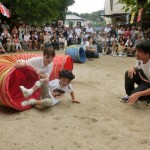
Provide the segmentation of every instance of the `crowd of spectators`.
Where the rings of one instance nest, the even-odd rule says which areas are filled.
[[[97,39],[102,45],[102,53],[105,54],[110,54],[110,53],[114,56],[118,56],[116,55],[123,56],[134,56],[135,50],[135,45],[140,41],[143,39],[150,39],[150,28],[146,29],[147,30],[142,30],[140,26],[137,27],[133,26],[131,28],[127,26],[128,27],[118,27],[116,28],[112,25],[106,25],[106,26],[103,31],[99,32],[98,39]]]
[[[48,47],[52,46],[54,49],[59,50],[64,50],[66,46],[69,46],[73,44],[80,44],[86,50],[87,45],[89,45],[88,39],[91,39],[92,43],[90,44],[96,44],[101,46],[102,48],[102,53],[105,54],[110,54],[110,53],[114,56],[119,55],[119,56],[134,54],[135,50],[135,46],[137,42],[138,42],[142,39],[150,39],[150,28],[144,31],[141,30],[141,27],[136,28],[134,25],[131,30],[129,27],[118,27],[116,28],[112,25],[106,25],[106,26],[103,31],[97,32],[91,27],[91,23],[86,26],[82,27],[78,25],[74,27],[70,26],[71,27],[66,27],[60,22],[57,27],[51,26],[53,25],[48,24],[42,27],[43,26],[37,26],[37,27],[26,24],[15,25],[15,24],[11,25],[11,26],[5,21],[1,24],[0,29],[0,53],[2,54],[6,52],[20,52],[24,50],[24,49],[33,50],[43,50],[44,47]]]

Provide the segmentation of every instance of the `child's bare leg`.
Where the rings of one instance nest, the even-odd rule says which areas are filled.
[[[36,106],[34,105],[38,106],[47,107],[53,106],[52,100],[50,98],[46,98],[44,99],[39,100],[31,99],[27,100],[22,102],[21,104],[23,107],[28,106]]]
[[[38,81],[37,80],[34,86],[32,88],[28,89],[23,86],[19,86],[21,90],[24,97],[26,98],[33,94],[34,92],[44,84],[44,81],[42,79]]]

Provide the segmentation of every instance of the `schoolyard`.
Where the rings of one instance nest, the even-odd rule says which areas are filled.
[[[150,105],[149,107],[144,104],[131,106],[120,102],[120,97],[124,96],[124,72],[136,63],[136,59],[132,57],[124,58],[108,56],[103,55],[98,59],[91,59],[83,64],[74,63],[73,73],[75,74],[75,79],[72,83],[77,99],[82,103],[80,104],[74,104],[71,102],[70,95],[65,96],[58,105],[44,110],[40,110],[35,108],[22,112],[15,111],[15,110],[0,106],[0,150],[77,150],[146,150],[150,150]],[[63,54],[63,51],[57,51],[58,54]]]

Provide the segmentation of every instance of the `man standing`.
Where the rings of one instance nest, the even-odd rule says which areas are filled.
[[[77,44],[81,44],[81,30],[79,26],[77,24],[76,30],[75,28],[75,33],[77,38],[77,42],[78,40]]]
[[[136,47],[136,56],[137,62],[135,67],[132,67],[126,72],[125,77],[125,89],[127,96],[126,96],[121,99],[123,101],[121,102],[126,102],[129,104],[133,104],[138,100],[150,100],[150,41],[146,40],[143,40],[137,44]],[[134,86],[135,82],[137,85],[137,87]]]

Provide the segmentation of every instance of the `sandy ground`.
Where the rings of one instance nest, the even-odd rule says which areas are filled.
[[[74,64],[74,69],[73,71],[77,78],[72,82],[77,98],[82,104],[74,104],[72,103],[69,95],[65,96],[63,99],[58,105],[45,110],[39,110],[34,108],[23,112],[19,112],[0,106],[0,150],[136,150],[150,150],[150,108],[143,103],[140,105],[143,107],[135,106],[129,106],[126,104],[120,102],[120,97],[124,95],[124,74],[127,69],[135,64],[135,58],[122,58],[102,55],[100,59],[92,59],[84,64]]]

